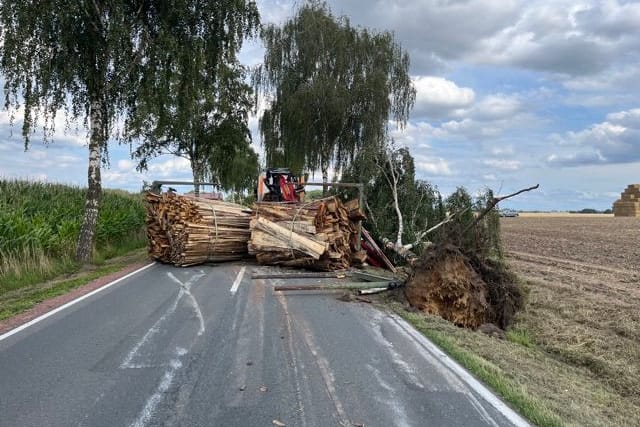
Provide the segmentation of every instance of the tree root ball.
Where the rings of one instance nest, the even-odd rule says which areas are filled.
[[[405,288],[405,295],[411,306],[421,311],[439,316],[461,327],[476,329],[485,323],[493,323],[504,330],[522,306],[522,295],[515,282],[515,277],[500,264],[464,254],[457,247],[450,244],[444,244],[428,248],[416,264]]]

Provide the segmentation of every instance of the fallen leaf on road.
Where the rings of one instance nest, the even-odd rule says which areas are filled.
[[[286,424],[276,419],[275,418],[272,422],[273,424],[277,426],[284,427],[286,426]]]

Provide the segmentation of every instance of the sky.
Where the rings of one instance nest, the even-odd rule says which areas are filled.
[[[381,31],[392,31],[411,59],[410,71],[418,95],[408,125],[402,131],[390,122],[390,129],[398,145],[408,146],[415,159],[418,178],[428,180],[446,195],[463,185],[473,193],[487,187],[502,195],[539,183],[541,188],[503,203],[504,207],[529,210],[575,210],[585,208],[608,209],[628,184],[640,182],[640,1],[612,1],[424,0],[328,0],[334,15],[347,16],[354,25]],[[79,124],[67,124],[61,115],[52,143],[43,144],[36,134],[27,152],[20,135],[21,119],[19,110],[11,126],[10,114],[0,111],[0,178],[23,178],[86,185],[87,165],[86,131]],[[189,163],[181,158],[163,156],[152,161],[146,174],[136,173],[129,146],[113,142],[110,147],[110,166],[102,171],[104,187],[139,191],[143,180],[164,179],[190,179]],[[282,23],[293,14],[300,1],[258,0],[263,23]],[[263,49],[259,40],[246,42],[240,56],[244,64],[254,66],[262,61]],[[257,116],[250,119],[255,149],[261,153]]]

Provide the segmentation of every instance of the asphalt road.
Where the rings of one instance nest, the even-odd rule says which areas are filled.
[[[236,264],[180,269],[156,264],[23,330],[0,340],[0,426],[261,426],[496,426],[527,425],[481,386],[400,319],[363,304],[343,302],[326,293],[274,293],[273,286],[278,280],[251,280],[252,270],[266,271],[264,267]]]

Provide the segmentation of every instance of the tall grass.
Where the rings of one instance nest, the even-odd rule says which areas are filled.
[[[56,184],[14,180],[0,180],[0,294],[9,290],[32,284],[79,268],[72,260],[83,216],[86,189]],[[141,196],[117,190],[105,190],[103,196],[97,228],[96,261],[101,261],[144,244],[144,208]]]

